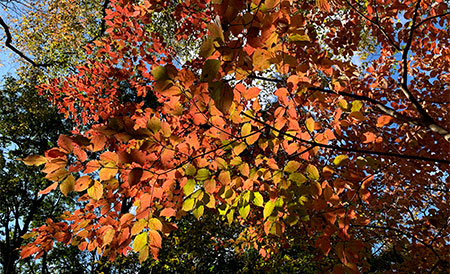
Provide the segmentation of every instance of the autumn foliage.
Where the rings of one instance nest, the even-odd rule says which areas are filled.
[[[374,268],[374,257],[383,252],[396,254],[391,267],[401,272],[443,271],[450,268],[449,146],[450,50],[448,2],[435,0],[397,1],[309,0],[305,1],[277,0],[112,1],[106,13],[107,36],[87,46],[88,61],[78,68],[78,73],[62,79],[54,79],[40,89],[64,114],[78,125],[71,136],[60,136],[57,146],[41,156],[30,156],[24,160],[26,164],[43,165],[43,172],[51,183],[41,194],[58,189],[65,195],[75,190],[86,206],[62,216],[62,220],[50,220],[27,236],[36,238],[22,249],[21,257],[42,256],[57,241],[100,253],[112,260],[119,254],[138,252],[141,261],[157,256],[165,236],[177,228],[176,221],[189,213],[200,219],[206,210],[221,215],[229,222],[242,224],[242,234],[234,244],[241,252],[255,247],[268,260],[280,248],[289,248],[291,240],[302,234],[317,251],[317,270],[339,273],[366,272]],[[180,60],[176,50],[158,30],[148,26],[162,13],[169,14],[177,23],[172,37],[181,42],[194,37],[202,43],[190,60]],[[372,46],[374,50],[366,60],[356,64],[354,56],[360,56]],[[327,264],[326,256],[337,259],[338,264]]]

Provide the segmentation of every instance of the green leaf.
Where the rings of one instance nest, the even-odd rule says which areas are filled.
[[[133,242],[133,250],[137,252],[138,252],[147,245],[148,237],[147,232],[143,232],[136,236]]]
[[[231,209],[229,213],[226,215],[228,222],[229,225],[231,225],[233,221],[234,217],[235,209]]]
[[[309,42],[310,40],[309,36],[305,34],[302,35],[298,34],[294,34],[290,36],[289,39],[290,42]]]
[[[184,185],[183,190],[184,194],[187,196],[191,194],[194,190],[196,183],[194,179],[188,179],[186,184]]]
[[[199,206],[192,211],[193,214],[196,219],[199,220],[202,215],[203,215],[204,211],[204,207],[205,206],[201,205]]]
[[[162,66],[157,66],[159,67],[154,68],[151,72],[156,81],[163,81],[169,79],[169,77],[167,73],[166,68]]]
[[[318,169],[314,166],[310,164],[309,164],[306,169],[307,174],[308,178],[310,178],[312,180],[318,180],[320,176],[319,173]]]
[[[199,51],[199,55],[202,57],[207,58],[212,55],[215,50],[214,46],[213,41],[209,36],[202,44]]]
[[[340,155],[336,157],[333,162],[336,166],[339,166],[345,164],[345,163],[348,158],[348,156],[346,155]]]
[[[268,201],[264,207],[263,214],[264,219],[265,219],[272,214],[273,211],[275,207],[275,202],[271,201]]]
[[[295,171],[299,168],[301,164],[299,162],[295,161],[289,161],[284,168],[284,172],[291,173]]]
[[[203,67],[201,75],[201,81],[205,82],[209,82],[213,80],[217,75],[218,71],[219,73],[221,63],[220,60],[210,59],[206,61]]]
[[[294,182],[298,185],[303,184],[307,179],[303,174],[299,173],[293,173],[291,174],[290,174],[288,179]]]
[[[189,198],[184,201],[182,206],[182,210],[187,212],[188,211],[192,210],[194,206],[195,202],[195,199],[193,198]]]
[[[194,165],[190,164],[186,167],[186,175],[189,176],[194,176],[196,173],[196,169]]]
[[[263,196],[258,192],[253,192],[254,197],[253,199],[253,203],[257,206],[262,207],[264,203]]]
[[[210,171],[207,169],[203,168],[199,170],[198,171],[196,177],[196,179],[202,181],[210,178]]]

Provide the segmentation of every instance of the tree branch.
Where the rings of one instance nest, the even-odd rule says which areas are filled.
[[[443,136],[445,140],[450,141],[450,133],[445,129],[436,124],[430,117],[431,121],[427,120],[422,117],[422,119],[412,117],[404,115],[387,106],[384,105],[380,102],[367,96],[354,94],[346,92],[336,92],[332,90],[327,89],[318,87],[310,87],[307,89],[314,91],[319,91],[330,94],[346,96],[352,98],[369,102],[375,105],[381,112],[394,118],[400,121],[411,124],[424,127]]]
[[[418,12],[420,7],[421,0],[418,0],[416,4],[414,13],[413,18],[411,22],[411,26],[408,39],[402,54],[402,72],[401,83],[400,89],[406,97],[414,106],[418,111],[422,118],[421,123],[432,131],[437,133],[443,136],[446,141],[450,142],[450,135],[449,131],[437,124],[434,120],[426,111],[414,96],[411,92],[408,87],[408,54],[412,44],[414,34],[415,26],[416,21],[418,16]]]
[[[4,30],[5,32],[6,38],[5,45],[15,53],[18,55],[27,62],[31,64],[32,66],[37,67],[49,67],[57,63],[54,62],[46,63],[37,63],[29,57],[27,56],[21,51],[11,44],[12,40],[12,35],[11,35],[9,27],[5,22],[1,16],[0,17],[0,24]]]
[[[413,155],[408,155],[389,152],[374,151],[361,149],[351,148],[347,148],[334,145],[322,144],[300,138],[296,136],[290,134],[283,131],[281,131],[262,121],[243,112],[240,113],[254,121],[259,123],[272,130],[277,132],[282,135],[289,137],[300,142],[324,148],[332,149],[340,151],[350,152],[364,154],[384,156],[393,157],[412,160],[417,160],[433,162],[439,163],[450,164],[450,161],[448,160],[439,159],[426,157]]]
[[[433,16],[428,17],[423,20],[413,27],[413,29],[417,29],[418,28],[423,24],[428,21],[433,20],[433,19],[445,16],[450,15],[450,11],[442,14],[441,14]]]
[[[106,9],[107,9],[110,2],[110,0],[105,0],[102,6],[102,16],[100,25],[100,29],[99,32],[87,43],[89,44],[93,42],[102,36],[106,30],[106,23],[105,18],[107,14],[106,13]]]

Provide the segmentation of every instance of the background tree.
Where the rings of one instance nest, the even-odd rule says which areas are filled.
[[[385,268],[377,264],[377,252],[398,254],[393,271],[422,273],[448,270],[449,229],[448,188],[449,155],[448,102],[442,100],[449,95],[448,25],[449,7],[445,1],[333,1],[332,5],[326,1],[190,1],[184,4],[165,1],[122,1],[112,1],[106,19],[108,36],[94,42],[87,53],[95,56],[77,69],[78,73],[41,87],[66,116],[74,118],[80,130],[71,136],[61,136],[58,145],[41,156],[27,157],[24,163],[44,166],[45,177],[55,182],[42,193],[48,193],[57,187],[73,189],[81,194],[86,206],[67,215],[65,220],[37,228],[36,239],[22,250],[22,256],[42,256],[55,240],[100,253],[112,260],[134,249],[142,263],[151,255],[156,258],[163,241],[175,228],[175,224],[190,212],[198,219],[210,208],[232,225],[239,224],[244,230],[237,249],[255,248],[262,257],[269,258],[280,252],[279,243],[292,248],[289,240],[305,234],[315,249],[315,266],[324,271],[356,273]],[[168,8],[176,22],[176,36],[180,41],[192,36],[203,39],[198,56],[184,63],[173,62],[177,48],[167,44],[161,32],[148,27],[156,14]],[[160,105],[153,109],[145,106],[145,99],[123,104],[122,82],[127,82],[139,98],[155,95]],[[358,69],[351,60],[369,44],[360,42],[364,30],[364,42],[373,39],[379,47],[367,60],[365,68]],[[258,98],[261,90],[256,81],[272,83],[277,101],[263,108]],[[277,77],[268,77],[274,70]]]
[[[72,252],[69,247],[57,248],[49,253],[39,262],[27,260],[19,263],[19,247],[26,241],[23,237],[31,228],[44,224],[48,217],[57,218],[65,210],[72,209],[74,204],[71,199],[66,199],[59,193],[38,196],[38,192],[49,183],[36,168],[29,167],[16,160],[30,154],[41,153],[54,146],[59,135],[68,132],[71,127],[69,122],[63,122],[56,109],[51,107],[48,102],[37,93],[35,76],[29,75],[26,81],[19,81],[11,77],[5,78],[0,97],[0,148],[1,152],[0,185],[1,196],[0,205],[0,218],[1,267],[4,273],[26,272],[31,273],[47,273],[49,265],[57,265],[71,271],[81,273],[84,267],[79,259],[75,259],[79,252]],[[65,257],[71,257],[63,264],[56,263]],[[61,258],[55,258],[53,254],[60,254]]]

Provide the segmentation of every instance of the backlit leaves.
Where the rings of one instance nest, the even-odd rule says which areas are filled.
[[[318,180],[320,175],[318,169],[313,165],[309,164],[306,169],[307,176],[312,180]]]
[[[425,237],[445,227],[434,219],[412,213],[418,221],[408,223],[397,216],[406,216],[405,208],[419,210],[434,197],[445,197],[441,190],[423,190],[432,181],[439,181],[446,172],[446,166],[413,164],[421,157],[435,156],[441,160],[448,156],[437,129],[431,130],[427,125],[432,119],[445,125],[448,106],[436,99],[445,97],[442,87],[434,86],[445,79],[444,56],[445,43],[433,41],[447,34],[435,25],[441,23],[437,16],[415,26],[412,45],[405,47],[410,28],[402,29],[414,16],[418,21],[440,13],[447,8],[442,1],[433,6],[423,2],[415,12],[412,5],[376,5],[368,2],[357,7],[361,14],[344,2],[320,0],[295,3],[270,0],[246,5],[239,2],[216,1],[203,3],[203,13],[181,0],[173,13],[170,2],[165,12],[177,21],[174,37],[182,45],[188,38],[199,42],[185,61],[156,26],[151,28],[148,15],[160,7],[147,1],[127,1],[111,8],[108,37],[95,42],[90,63],[79,68],[80,73],[44,87],[67,117],[78,116],[85,122],[77,125],[85,137],[61,137],[57,147],[46,152],[45,157],[27,158],[28,164],[37,165],[45,163],[44,173],[55,182],[44,194],[58,186],[66,196],[72,189],[77,191],[89,212],[99,212],[90,223],[98,224],[99,236],[79,231],[87,244],[80,247],[92,251],[97,248],[95,239],[103,237],[103,254],[125,253],[123,247],[131,245],[142,263],[150,254],[156,258],[163,236],[190,214],[200,221],[216,213],[228,223],[246,227],[239,240],[246,239],[245,246],[232,246],[238,250],[246,250],[252,246],[260,248],[259,253],[273,258],[281,243],[298,240],[299,227],[307,228],[306,234],[329,259],[314,257],[322,267],[318,271],[345,268],[368,272],[361,258],[371,258],[370,250],[379,243],[380,236],[395,244],[403,236],[408,250],[413,249],[408,243],[428,243],[436,250],[442,248]],[[399,45],[420,62],[399,61],[393,55]],[[361,65],[352,56],[362,56],[371,43],[377,46],[376,54]],[[368,224],[405,229],[405,233],[384,233],[381,228],[366,229]],[[397,81],[404,62],[408,66],[407,87]],[[445,206],[438,202],[432,202],[433,214],[445,216]],[[69,215],[68,223],[81,223],[84,217]],[[436,260],[418,251],[418,255],[431,262]],[[392,23],[399,13],[405,22]],[[392,208],[391,212],[383,211],[381,217],[380,208]],[[376,173],[375,179],[367,180],[367,175]],[[418,96],[418,103],[410,100],[411,96]]]
[[[47,162],[47,160],[44,156],[36,155],[29,155],[31,156],[27,156],[23,161],[26,165],[33,165],[38,166],[43,164]]]
[[[94,181],[94,184],[90,187],[88,188],[87,192],[89,196],[93,199],[98,200],[103,196],[103,188],[102,184],[98,181]]]
[[[132,247],[134,251],[138,252],[147,245],[148,241],[148,236],[147,232],[143,232],[141,233],[135,237],[133,242]]]
[[[265,219],[271,215],[275,207],[275,202],[273,201],[268,201],[264,206],[263,215],[264,219]]]

